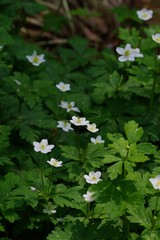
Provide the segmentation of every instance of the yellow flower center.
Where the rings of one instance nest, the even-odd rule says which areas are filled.
[[[43,150],[44,150],[46,146],[43,144],[41,146],[42,151]]]
[[[158,180],[155,185],[158,187],[160,186],[160,180]]]
[[[143,13],[143,17],[145,18],[149,15],[147,13]]]
[[[33,59],[33,60],[34,63],[38,63],[39,61],[38,55],[37,57],[36,55]]]
[[[98,179],[94,176],[93,175],[92,180],[96,180]]]
[[[128,57],[129,55],[130,57],[130,51],[128,50],[126,50],[124,54],[124,55]]]

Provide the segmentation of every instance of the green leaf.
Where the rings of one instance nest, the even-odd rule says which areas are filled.
[[[10,143],[9,142],[9,136],[11,131],[11,127],[4,125],[0,125],[0,153],[3,152],[4,152],[4,150],[8,147]]]
[[[62,155],[68,159],[77,160],[79,160],[79,152],[77,148],[73,146],[62,146],[61,144],[60,148],[62,151]]]
[[[122,169],[123,163],[124,162],[120,161],[118,162],[117,162],[110,167],[109,167],[107,171],[109,174],[110,179],[112,180],[117,178],[119,174],[120,176],[122,173]]]
[[[142,127],[138,127],[138,124],[134,121],[130,121],[127,123],[125,123],[124,127],[127,138],[130,144],[135,143],[137,143],[141,138],[143,134],[143,130]]]
[[[57,184],[54,189],[53,192],[53,201],[54,201],[56,205],[63,207],[65,206],[72,207],[76,208],[76,204],[78,207],[79,209],[79,204],[82,200],[82,196],[80,195],[79,190],[82,188],[79,186],[67,188],[64,184]]]
[[[137,223],[149,230],[151,228],[152,224],[152,218],[153,218],[151,210],[148,208],[141,207],[139,206],[140,207],[130,206],[132,205],[129,206],[127,211],[130,215],[127,217],[130,222],[133,223]]]
[[[104,160],[103,158],[103,163],[107,164],[105,163],[111,163],[121,161],[122,159],[116,156],[107,154],[107,156],[106,154]]]
[[[88,164],[88,162],[94,167],[99,167],[103,165],[103,161],[102,160],[106,152],[106,148],[104,148],[103,144],[95,144],[89,143],[87,146],[86,150],[84,150],[84,162],[85,160]]]
[[[113,142],[114,143],[107,145],[115,151],[115,153],[119,153],[122,158],[125,158],[127,156],[128,150],[128,144],[129,144],[127,140],[126,140],[122,137],[121,136],[118,140],[114,138],[113,141]]]

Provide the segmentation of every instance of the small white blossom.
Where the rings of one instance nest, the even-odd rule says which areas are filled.
[[[85,117],[78,117],[74,116],[73,115],[72,120],[70,120],[71,123],[77,126],[84,126],[88,124],[89,124],[89,123],[88,119],[87,121]]]
[[[50,153],[53,147],[54,149],[54,145],[48,145],[48,140],[47,139],[43,139],[43,140],[40,141],[42,142],[33,142],[34,148],[35,151],[38,152],[45,153],[46,155],[49,151]]]
[[[56,212],[55,208],[57,207],[53,206],[54,205],[50,202],[49,201],[48,205],[45,206],[45,209],[43,209],[43,213],[50,215],[56,213]]]
[[[138,18],[145,21],[151,19],[153,16],[153,11],[152,10],[148,10],[145,8],[142,9],[137,11]]]
[[[154,178],[150,178],[149,180],[151,183],[154,189],[159,189],[160,191],[160,175],[158,175]]]
[[[90,175],[84,175],[84,179],[85,178],[87,183],[93,184],[97,184],[99,181],[103,181],[99,178],[101,177],[101,172],[100,171],[94,172],[92,171],[88,174]]]
[[[36,188],[32,186],[31,185],[31,189],[30,187],[31,191],[36,191]]]
[[[94,194],[96,193],[94,192],[87,191],[87,193],[83,195],[84,198],[86,202],[91,202],[95,200]]]
[[[153,42],[154,41],[159,44],[160,42],[160,33],[159,33],[152,35]]]
[[[72,126],[71,128],[71,123],[70,123],[66,121],[58,121],[58,123],[57,127],[62,129],[63,130],[67,132],[70,130],[73,130]]]
[[[69,112],[71,111],[80,112],[78,108],[76,107],[75,106],[75,102],[71,102],[61,101],[59,106],[62,108],[66,109],[68,113]]]
[[[32,55],[27,55],[26,57],[30,63],[31,62],[34,66],[38,66],[42,63],[46,61],[44,58],[44,54],[37,55],[37,51],[36,53],[35,49]]]
[[[64,221],[64,218],[57,218],[57,221],[62,222]]]
[[[160,55],[157,55],[158,60],[160,60]]]
[[[140,52],[139,48],[133,49],[130,44],[125,44],[127,45],[123,48],[119,47],[116,48],[117,53],[121,55],[118,59],[120,62],[130,61],[134,61],[136,57],[143,57],[143,54],[140,54]]]
[[[14,81],[17,85],[21,85],[22,83],[18,80],[14,79]]]
[[[104,143],[104,139],[103,141],[102,138],[99,134],[96,138],[92,138],[90,139],[92,143],[97,144]]]
[[[92,124],[87,124],[87,130],[93,133],[97,132],[98,131],[100,130],[97,128],[96,129],[96,124],[94,123]]]
[[[52,166],[57,167],[61,167],[62,165],[62,161],[59,161],[53,158],[51,158],[50,161],[46,161]]]
[[[140,53],[140,49],[138,48],[134,48],[136,49],[132,49],[132,51],[134,55],[134,57],[143,57],[143,54]]]
[[[2,51],[4,47],[4,46],[1,45],[0,47],[0,51]]]
[[[59,90],[63,92],[70,91],[71,90],[70,85],[71,84],[66,84],[62,82],[58,83],[60,84],[56,84],[56,86]]]

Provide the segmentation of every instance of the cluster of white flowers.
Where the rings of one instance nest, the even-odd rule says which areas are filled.
[[[44,154],[46,154],[50,152],[51,152],[51,151],[54,147],[54,145],[50,145],[49,146],[48,141],[47,139],[43,139],[39,142],[33,142],[34,149],[36,152],[40,152]],[[47,162],[52,166],[57,167],[61,167],[62,165],[62,161],[59,161],[53,158],[51,158],[49,162],[49,159]],[[30,189],[33,191],[33,188]]]
[[[91,124],[89,122],[85,117],[82,117],[72,116],[72,119],[69,121],[76,126],[86,126],[88,131],[92,132],[93,133],[98,132],[96,131],[100,131],[99,130],[96,125],[95,123]]]
[[[118,59],[120,62],[130,61],[134,61],[136,59],[134,58],[143,57],[143,54],[140,53],[140,49],[138,48],[133,49],[129,43],[128,42],[124,48],[118,47],[116,49],[117,53],[121,55]]]
[[[143,57],[143,54],[140,53],[140,49],[138,48],[133,49],[131,46],[131,44],[127,43],[124,48],[118,47],[117,46],[116,50],[119,55],[122,55],[117,59],[121,62],[130,61],[135,61],[135,58]],[[153,11],[151,10],[147,10],[146,8],[142,8],[144,9],[139,10],[136,12],[138,16],[139,19],[146,21],[152,18],[153,16]],[[160,44],[160,33],[157,33],[152,35],[152,40],[156,42],[158,44]],[[158,59],[160,59],[160,55],[157,55]]]

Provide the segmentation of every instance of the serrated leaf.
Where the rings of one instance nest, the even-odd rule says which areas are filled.
[[[117,162],[121,160],[122,160],[122,159],[116,156],[107,154],[107,156],[106,154],[104,160],[103,158],[103,163],[106,163],[104,164],[109,163]]]
[[[117,162],[110,167],[109,167],[107,171],[109,174],[110,179],[112,180],[117,178],[117,176],[122,174],[122,169],[123,163],[124,162],[121,161]]]
[[[134,121],[130,121],[127,123],[125,123],[124,128],[127,138],[130,144],[135,143],[137,143],[141,138],[143,134],[143,130],[142,127],[138,127],[138,124]]]
[[[60,147],[62,151],[62,155],[67,158],[70,159],[75,160],[79,160],[79,152],[77,148],[73,146],[60,146]]]
[[[150,159],[149,158],[149,157],[145,155],[143,154],[145,153],[141,153],[137,152],[138,153],[134,153],[133,155],[128,157],[128,160],[132,162],[138,162],[136,163],[140,162],[144,162]]]
[[[153,218],[151,210],[149,208],[139,207],[131,206],[131,204],[128,208],[127,212],[131,215],[130,216],[127,216],[128,220],[133,223],[137,223],[141,225],[142,227],[143,225],[146,229],[150,229],[152,225],[152,218]]]

